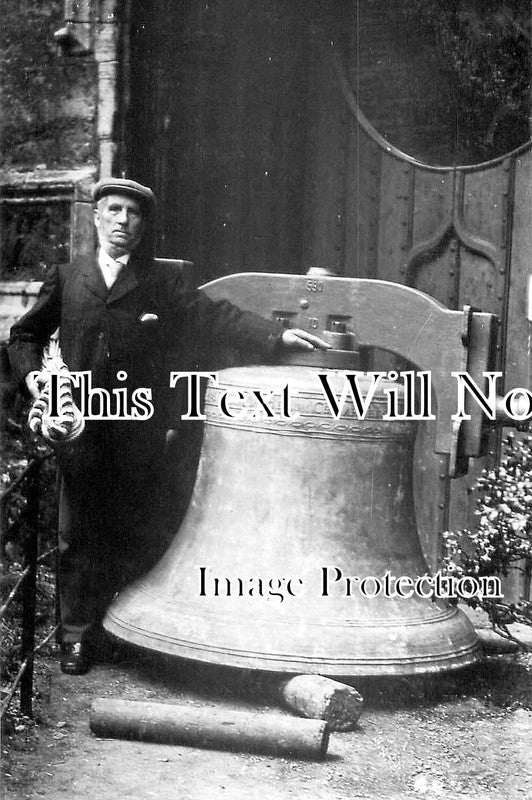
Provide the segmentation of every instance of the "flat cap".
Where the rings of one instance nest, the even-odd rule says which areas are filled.
[[[132,197],[141,203],[147,211],[153,209],[156,204],[156,199],[154,193],[150,188],[130,179],[120,178],[105,178],[97,182],[92,188],[92,196],[95,203],[104,196],[112,194],[120,194]]]

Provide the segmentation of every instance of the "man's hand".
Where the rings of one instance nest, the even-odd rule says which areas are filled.
[[[43,371],[32,371],[27,374],[25,378],[25,383],[30,394],[34,400],[38,399],[47,381],[47,374]]]
[[[322,349],[330,349],[332,346],[317,336],[301,329],[287,329],[283,331],[281,339],[284,346],[291,349],[301,349],[312,350],[317,348]]]

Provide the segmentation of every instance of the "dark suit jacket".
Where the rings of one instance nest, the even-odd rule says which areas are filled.
[[[169,386],[167,352],[172,352],[171,370],[191,369],[189,356],[199,343],[206,352],[212,344],[225,344],[240,350],[270,355],[279,342],[280,328],[276,324],[252,313],[243,311],[225,301],[215,303],[200,291],[185,292],[178,272],[171,264],[140,263],[133,253],[128,265],[122,269],[111,290],[107,289],[95,256],[49,269],[36,304],[12,328],[8,351],[16,377],[21,381],[29,371],[40,369],[43,349],[54,330],[60,327],[60,344],[64,360],[71,371],[91,371],[93,387],[152,387],[156,395],[157,387]],[[158,315],[157,323],[142,323],[139,318],[146,313]],[[117,370],[128,372],[128,382],[116,383]]]

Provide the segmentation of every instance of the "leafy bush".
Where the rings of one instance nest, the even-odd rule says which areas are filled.
[[[528,580],[532,553],[532,441],[531,437],[519,438],[512,433],[505,442],[504,457],[499,467],[483,471],[474,489],[478,495],[475,513],[479,518],[478,530],[472,531],[465,529],[455,532],[448,531],[443,534],[445,548],[444,563],[446,571],[457,578],[466,577],[508,576],[511,570],[521,571]],[[509,624],[517,622],[532,626],[532,603],[525,597],[516,602],[505,602],[503,597],[497,599],[475,596],[465,601],[471,606],[483,608],[488,614],[495,630],[510,638],[514,638],[508,629]],[[529,582],[525,578],[525,592]]]
[[[5,603],[22,572],[25,546],[29,537],[37,536],[39,540],[39,552],[46,552],[54,547],[56,526],[55,468],[50,458],[46,458],[41,464],[39,517],[36,531],[28,515],[24,482],[7,497],[2,523],[0,570],[0,601]],[[24,424],[18,423],[17,418],[25,419],[25,410],[7,406],[3,420],[3,451],[0,457],[0,489],[3,493],[17,480],[32,459],[47,455],[47,448],[41,443],[35,441]],[[11,601],[0,624],[0,632],[2,644],[2,664],[0,672],[0,681],[3,689],[7,691],[19,669],[21,661],[21,626],[22,610],[20,590]],[[55,625],[55,581],[52,557],[38,566],[36,613],[36,643],[42,640]]]

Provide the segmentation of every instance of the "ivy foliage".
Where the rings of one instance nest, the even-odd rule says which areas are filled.
[[[413,24],[424,29],[429,42],[435,69],[446,71],[451,89],[450,97],[455,106],[454,115],[458,121],[457,135],[464,140],[464,144],[477,161],[505,153],[528,140],[531,109],[531,13],[530,0],[410,0],[407,13]]]
[[[60,0],[3,0],[0,21],[0,122],[0,161],[3,167],[19,166],[33,168],[38,164],[51,168],[77,166],[93,158],[93,90],[96,66],[85,59],[66,60],[59,57],[53,34],[63,23],[64,3]]]

